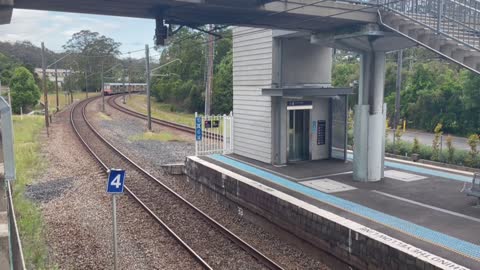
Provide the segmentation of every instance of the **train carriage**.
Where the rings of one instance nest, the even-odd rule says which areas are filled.
[[[111,95],[130,92],[130,93],[135,92],[147,91],[146,90],[146,84],[144,83],[105,83],[104,86],[104,91],[105,95]]]

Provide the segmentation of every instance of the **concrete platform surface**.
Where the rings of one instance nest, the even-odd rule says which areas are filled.
[[[372,183],[364,183],[352,181],[352,163],[333,160],[306,162],[277,167],[235,155],[224,156],[212,155],[203,159],[276,189],[316,206],[381,232],[446,259],[472,269],[480,269],[480,208],[475,207],[477,200],[460,192],[471,179],[467,174],[459,174],[387,160],[385,170],[387,177],[381,181]]]

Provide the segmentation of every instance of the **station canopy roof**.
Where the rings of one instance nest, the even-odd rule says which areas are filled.
[[[7,0],[0,3],[0,12],[5,11],[3,23],[8,23],[12,8],[31,9],[119,16],[154,19],[159,18],[165,19],[167,23],[192,26],[197,26],[207,24],[215,24],[249,26],[264,28],[315,31],[329,30],[333,27],[349,26],[361,23],[375,23],[377,19],[377,12],[375,6],[365,6],[363,2],[351,0],[356,3],[348,2],[305,0],[294,1],[252,0],[100,0]]]

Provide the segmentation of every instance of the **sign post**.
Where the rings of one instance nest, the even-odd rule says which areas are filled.
[[[198,156],[199,144],[200,141],[202,141],[202,134],[203,136],[202,127],[202,117],[195,113],[195,138],[196,136],[195,145],[195,155]]]
[[[118,251],[117,242],[117,232],[116,209],[116,195],[123,194],[125,177],[125,170],[116,169],[112,169],[108,171],[107,189],[107,193],[112,195],[112,206],[113,228],[113,242],[114,264],[114,270],[118,269],[117,255]]]

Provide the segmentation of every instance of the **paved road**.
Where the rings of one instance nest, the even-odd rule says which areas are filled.
[[[420,143],[420,144],[429,145],[431,146],[435,134],[431,133],[413,130],[408,130],[402,135],[401,140],[414,143],[412,142],[416,136]],[[471,150],[467,143],[467,138],[461,137],[452,136],[453,138],[453,145],[455,149],[464,150]],[[442,138],[443,149],[446,149],[446,141],[447,135],[443,135]],[[389,141],[392,142],[393,140],[393,132],[389,131],[388,136]]]

